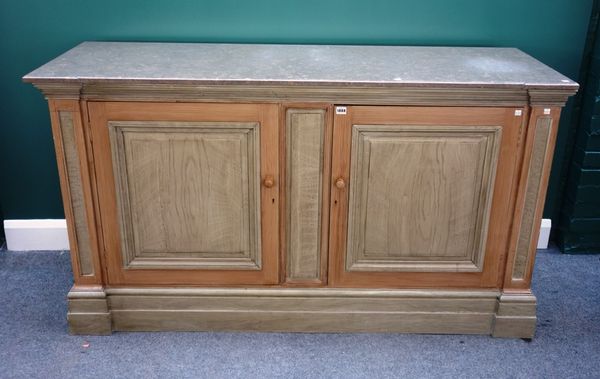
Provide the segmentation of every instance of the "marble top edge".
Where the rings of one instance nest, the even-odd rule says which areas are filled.
[[[575,91],[578,87],[577,83],[516,48],[502,47],[389,46],[377,45],[292,45],[141,42],[84,42],[23,77],[24,82],[38,83],[91,84],[95,83],[222,85],[280,85],[422,87],[479,87],[563,90]]]

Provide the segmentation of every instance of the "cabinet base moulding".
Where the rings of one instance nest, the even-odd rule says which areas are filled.
[[[92,286],[88,287],[73,287],[68,295],[68,312],[67,317],[70,334],[106,335],[111,334],[112,328],[107,296],[102,287]]]
[[[495,337],[516,338],[531,338],[535,335],[536,321],[536,299],[534,295],[530,294],[502,294],[499,298],[492,335]]]
[[[511,337],[532,338],[535,327],[535,297],[531,295],[505,295],[495,290],[375,290],[357,289],[273,288],[269,289],[253,288],[119,288],[84,290],[74,287],[69,294],[69,325],[71,334],[109,334],[114,331],[234,331],[299,332],[381,332],[455,334],[491,334],[498,337]]]

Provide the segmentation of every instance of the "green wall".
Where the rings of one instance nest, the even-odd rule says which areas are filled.
[[[559,222],[555,231],[557,244],[564,253],[600,253],[600,183],[600,27],[600,1],[594,1],[594,3],[580,76],[581,88],[580,95],[575,104],[573,109],[579,109],[578,117],[574,117],[569,137],[569,145],[566,153],[570,158],[563,168],[565,183]]]
[[[23,75],[84,40],[174,41],[294,43],[507,46],[518,47],[566,75],[577,80],[592,0],[509,0],[493,1],[471,0],[422,0],[418,1],[384,0],[357,1],[353,0],[259,0],[247,1],[225,0],[113,0],[93,1],[71,0],[0,0],[0,202],[5,218],[62,218],[62,208],[47,109],[43,96],[31,86],[20,82]],[[567,121],[562,123],[546,210],[546,216],[558,213],[559,172],[564,157]],[[562,119],[570,118],[568,109]]]

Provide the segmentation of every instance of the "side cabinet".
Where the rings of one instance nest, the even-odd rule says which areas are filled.
[[[114,331],[217,331],[478,333],[504,337],[532,338],[536,324],[536,298],[530,290],[536,247],[561,108],[579,85],[515,48],[137,43],[85,42],[24,77],[41,90],[48,99],[71,250],[74,284],[68,296],[69,331],[76,334],[108,334]]]
[[[347,287],[499,287],[502,274],[498,269],[506,255],[514,193],[518,172],[519,155],[518,148],[525,111],[520,108],[404,107],[375,107],[353,106],[337,108],[334,124],[334,140],[332,170],[330,264],[331,285]]]
[[[184,104],[117,102],[89,102],[88,106],[97,180],[99,209],[102,231],[102,246],[105,258],[108,283],[112,285],[135,284],[153,285],[168,284],[272,284],[278,282],[278,226],[279,204],[278,129],[278,105],[232,104]]]

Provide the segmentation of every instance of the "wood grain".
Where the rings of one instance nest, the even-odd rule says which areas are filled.
[[[287,266],[286,270],[287,280],[319,280],[321,264],[321,218],[323,183],[324,145],[326,113],[326,109],[286,109],[286,208],[287,212],[286,223],[287,253],[286,258]]]
[[[560,108],[551,108],[533,107],[530,114],[522,163],[522,169],[519,181],[513,227],[510,239],[510,252],[508,256],[503,286],[506,291],[528,291],[530,287],[537,242],[551,167],[560,114]],[[546,108],[549,112],[545,115]]]
[[[118,103],[89,103],[92,135],[94,140],[99,206],[102,215],[103,245],[106,252],[109,285],[127,284],[180,285],[258,284],[276,283],[278,279],[278,246],[279,176],[277,138],[278,107],[273,105],[175,104]],[[260,125],[259,149],[255,149],[255,155],[260,154],[260,171],[255,170],[255,177],[244,179],[258,184],[264,176],[271,175],[275,183],[272,188],[260,187],[260,208],[255,210],[248,222],[254,230],[260,230],[260,270],[241,270],[188,267],[174,267],[167,270],[168,265],[152,268],[125,268],[122,251],[122,237],[118,221],[124,216],[118,205],[117,196],[119,189],[116,185],[109,127],[111,121],[118,124],[131,122],[153,126],[153,123],[199,123],[210,123],[221,126],[227,124],[238,130],[240,122]],[[184,255],[221,244],[221,248],[225,250],[239,243],[217,238],[210,242],[214,246],[199,246],[192,232],[178,231],[186,238],[189,249]],[[224,184],[228,189],[242,186],[242,174],[224,175],[215,173],[208,184],[222,188]],[[169,215],[171,221],[178,227],[182,226],[179,216],[184,215],[192,217],[190,210],[183,211],[183,201],[189,206],[189,200],[197,205],[201,202],[188,192],[189,196],[171,209],[179,209],[179,215]],[[182,177],[170,185],[182,194],[187,192],[183,180],[192,180],[193,185],[205,185],[192,179]],[[217,157],[225,158],[219,150],[224,147],[217,137],[212,146]],[[139,189],[139,202],[154,193],[151,188]],[[144,254],[165,254],[151,251],[156,242],[147,239]],[[216,163],[213,156],[211,163],[240,165],[241,153],[236,153],[232,163]],[[195,172],[181,173],[189,176],[198,174],[194,168],[199,166],[191,164],[186,167]],[[147,177],[138,183],[138,188],[153,180]],[[160,137],[158,141],[170,141],[174,136]],[[138,151],[140,158],[156,157]],[[201,132],[192,144],[198,144],[203,137]],[[242,241],[246,237],[232,236],[233,241]],[[148,239],[154,229],[150,228],[144,234]],[[187,161],[184,157],[172,158],[180,162]],[[153,167],[153,163],[145,167],[142,163],[137,169]],[[199,151],[193,148],[189,154],[193,155]],[[251,207],[250,193],[246,207]],[[218,231],[219,225],[210,225]],[[172,131],[177,130],[182,124],[178,124]],[[232,219],[232,213],[225,218]],[[220,130],[212,138],[224,131]],[[163,175],[168,171],[163,167]],[[186,133],[184,139],[191,135]]]
[[[90,164],[88,158],[85,133],[78,101],[66,100],[49,100],[53,137],[55,145],[64,208],[68,231],[74,277],[76,284],[97,284],[102,282],[101,266],[97,246],[96,227],[89,171]]]
[[[286,288],[260,289],[228,289],[224,288],[204,289],[161,289],[122,288],[107,290],[114,330],[221,330],[309,332],[409,332],[432,333],[491,333],[499,293],[495,291],[436,291],[360,290],[341,290],[321,288],[301,289]]]
[[[536,298],[530,293],[514,295],[491,290],[411,290],[295,288],[145,288],[135,287],[111,288],[74,286],[68,294],[69,310],[68,316],[70,332],[74,334],[110,334],[112,330],[135,331],[178,331],[216,330],[309,332],[370,332],[465,333],[492,334],[500,337],[531,338],[535,329]]]
[[[94,275],[94,269],[92,259],[92,254],[85,212],[85,205],[83,195],[81,173],[74,130],[73,113],[65,111],[59,111],[58,113],[65,159],[69,181],[71,200],[71,204],[74,220],[75,229],[76,253],[79,259],[79,272],[83,275]]]
[[[493,290],[411,290],[295,288],[151,288],[129,287],[104,289],[98,286],[74,286],[68,294],[69,311],[68,316],[70,332],[74,334],[110,334],[112,330],[132,331],[219,330],[306,332],[368,332],[465,333],[492,334],[500,337],[531,338],[535,329],[536,298],[530,293],[508,294]]]
[[[348,246],[346,269],[350,271],[481,271],[484,257],[487,226],[501,134],[500,126],[483,126],[385,125],[353,125],[351,162]]]
[[[235,103],[256,102],[317,102],[337,104],[360,105],[463,106],[494,106],[521,107],[527,105],[531,99],[540,104],[563,106],[569,96],[573,95],[574,89],[559,90],[553,89],[549,91],[520,88],[486,88],[482,87],[464,88],[443,86],[439,87],[405,86],[395,88],[365,85],[356,86],[340,85],[317,86],[293,85],[234,85],[200,85],[183,83],[175,86],[171,84],[107,83],[40,83],[33,84],[48,96],[77,98],[81,97],[90,101],[141,101],[229,102]]]
[[[329,312],[325,311],[315,312],[262,311],[261,310],[236,312],[218,311],[200,311],[176,310],[177,316],[171,311],[141,310],[143,311],[112,311],[113,330],[120,331],[251,331],[274,332],[335,332],[406,333],[459,334],[490,334],[494,316],[490,314],[460,312],[452,313],[436,312],[432,313],[418,312],[403,313],[379,312]]]
[[[504,264],[508,246],[506,236],[509,231],[514,202],[512,198],[518,170],[518,143],[521,132],[522,117],[515,115],[515,108],[480,108],[354,107],[348,107],[348,115],[335,115],[333,157],[331,183],[341,177],[348,183],[350,188],[357,183],[349,182],[352,140],[351,132],[354,125],[378,125],[383,128],[401,125],[440,127],[449,126],[470,128],[480,126],[500,127],[502,133],[489,215],[489,224],[481,272],[434,272],[435,265],[431,271],[416,272],[356,271],[347,271],[346,246],[349,237],[347,228],[348,218],[349,189],[332,186],[330,254],[330,281],[333,286],[342,287],[416,287],[420,288],[435,287],[463,288],[470,287],[498,288],[501,284],[502,272],[500,268]],[[396,163],[395,170],[404,169],[406,162]],[[351,222],[355,221],[356,217],[352,216]],[[483,222],[476,227],[484,227]]]
[[[68,293],[68,310],[67,317],[70,334],[101,335],[109,335],[112,331],[112,327],[111,316],[108,303],[108,299],[102,286],[78,285],[74,285]]]
[[[533,338],[535,333],[537,319],[536,316],[536,298],[528,291],[521,294],[502,294],[499,298],[492,334],[494,337],[513,338]]]
[[[550,143],[552,119],[548,117],[539,117],[535,125],[535,136],[533,142],[531,158],[528,169],[529,173],[527,178],[525,199],[523,215],[513,270],[513,278],[522,280],[525,275],[531,242],[536,236],[533,235],[534,222],[541,220],[535,220],[535,213],[543,172],[543,168],[547,150]]]
[[[259,156],[260,136],[258,123],[128,122],[110,122],[109,126],[118,191],[117,197],[121,210],[121,231],[124,238],[122,247],[125,266],[135,268],[188,268],[260,269],[260,209]]]

